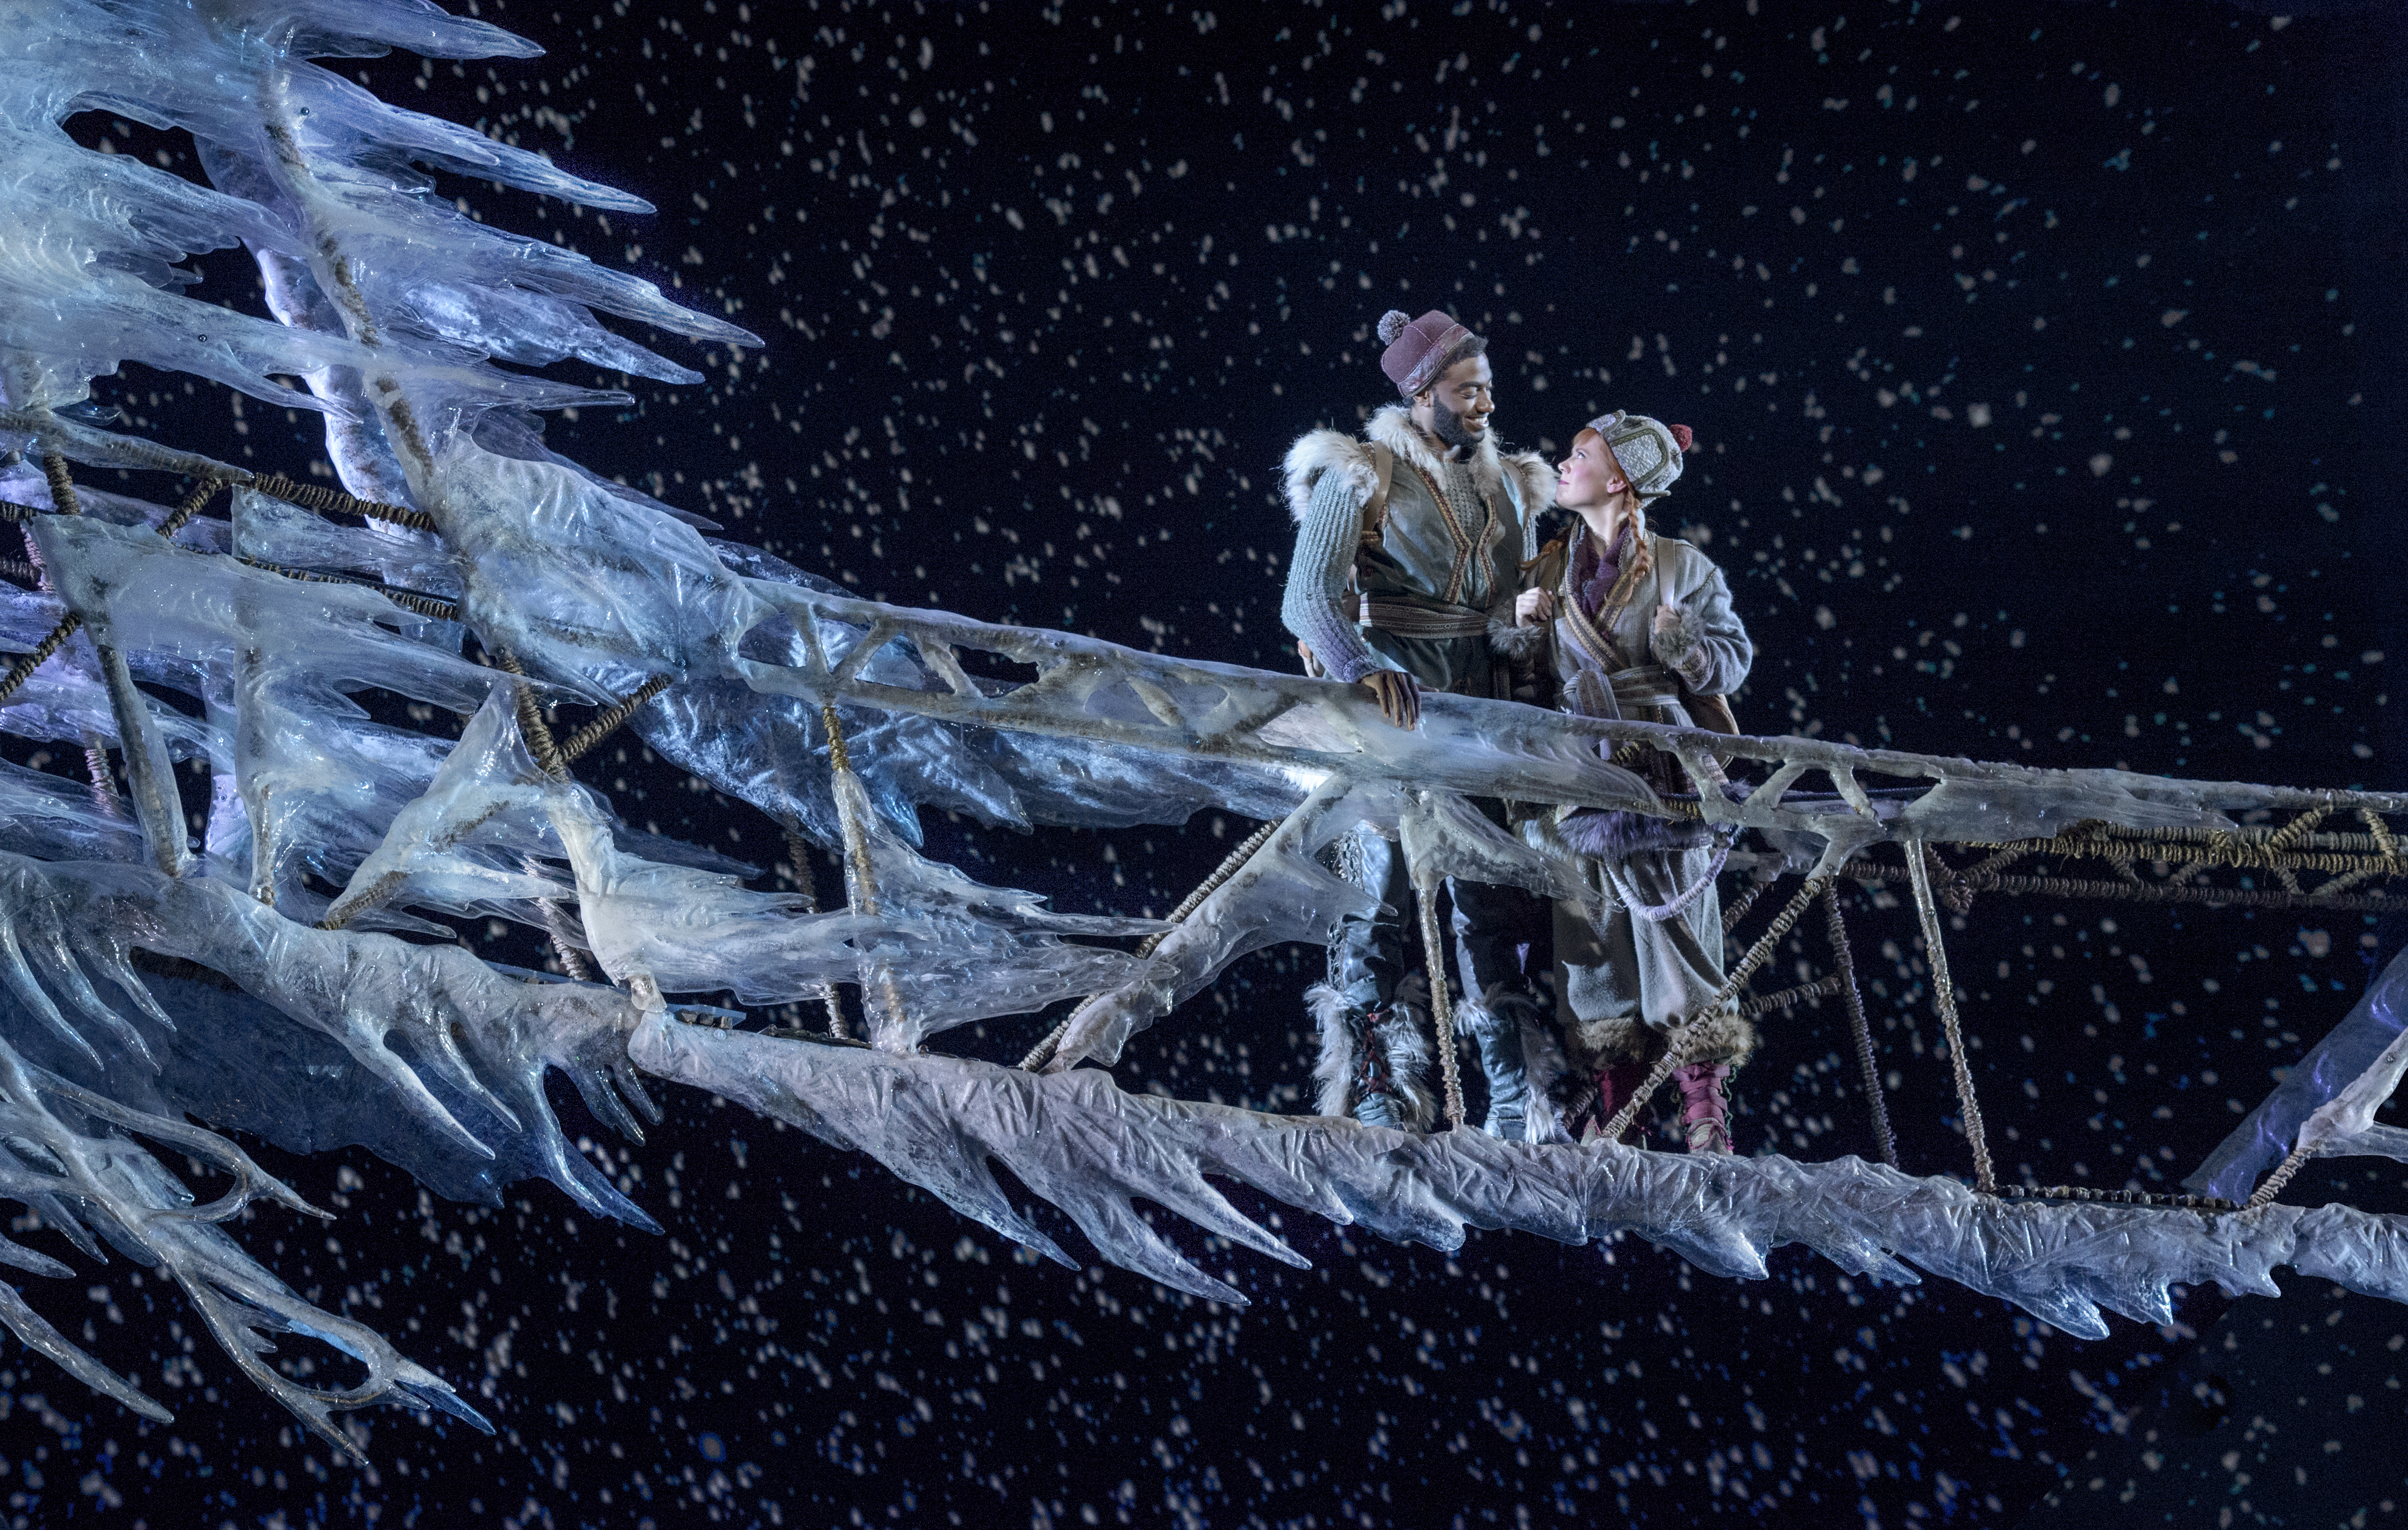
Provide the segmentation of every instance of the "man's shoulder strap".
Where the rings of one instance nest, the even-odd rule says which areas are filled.
[[[1369,447],[1374,475],[1374,488],[1363,510],[1363,540],[1369,542],[1378,540],[1388,511],[1388,503],[1396,465],[1396,453],[1386,445],[1374,442]]]

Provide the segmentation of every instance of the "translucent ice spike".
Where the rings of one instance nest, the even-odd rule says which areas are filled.
[[[2408,949],[2396,956],[2351,1010],[2183,1183],[2192,1192],[2244,1201],[2258,1179],[2286,1156],[2311,1118],[2352,1083],[2370,1073],[2408,1026]]]
[[[1068,1213],[1107,1260],[1199,1297],[1242,1304],[1242,1292],[1190,1263],[1132,1208],[1142,1198],[1220,1235],[1296,1264],[1303,1261],[1229,1205],[1204,1176],[1223,1176],[1334,1221],[1452,1250],[1468,1226],[1524,1231],[1575,1244],[1628,1230],[1715,1275],[1761,1279],[1770,1249],[1800,1242],[1852,1274],[1912,1284],[1911,1265],[2015,1304],[2078,1336],[2105,1336],[2101,1307],[2140,1321],[2172,1321],[2171,1287],[2214,1280],[2229,1291],[2274,1294],[2274,1264],[2396,1301],[2408,1301],[2408,1219],[2278,1205],[2244,1217],[2103,1205],[2005,1204],[1947,1178],[1918,1178],[1851,1157],[1825,1162],[1652,1152],[1601,1144],[1554,1147],[1503,1142],[1473,1130],[1421,1136],[1336,1119],[1267,1116],[1233,1107],[1124,1093],[1097,1069],[1042,1075],[966,1060],[792,1043],[676,1024],[664,1015],[646,1018],[629,1042],[630,1055],[648,1071],[709,1090],[874,1158],[972,1218],[1068,1264],[1066,1254],[1011,1205],[988,1168],[991,1161]]]
[[[2372,1064],[2315,1112],[2301,1129],[2299,1143],[2315,1157],[2381,1156],[2408,1162],[2408,1131],[2374,1124],[2373,1114],[2395,1093],[2408,1069],[2408,1031],[2395,1037]]]
[[[215,662],[230,653],[256,652],[264,664],[324,697],[371,685],[458,711],[470,711],[482,700],[493,672],[401,636],[424,622],[367,588],[297,581],[174,546],[146,528],[115,527],[91,517],[43,516],[33,524],[54,579],[102,644],[167,655],[190,663]]]
[[[463,585],[456,557],[438,542],[419,533],[373,522],[358,527],[340,525],[310,511],[238,486],[233,493],[233,550],[247,556],[291,567],[364,573],[398,587],[445,599],[457,599]]]
[[[95,1234],[176,1281],[236,1367],[334,1447],[357,1459],[357,1446],[332,1422],[336,1411],[389,1402],[416,1408],[440,1408],[491,1432],[491,1426],[438,1378],[406,1359],[371,1330],[307,1303],[243,1251],[218,1225],[257,1201],[275,1201],[294,1211],[322,1216],[222,1138],[170,1117],[130,1109],[28,1064],[4,1039],[0,1041],[0,1192],[33,1208],[91,1257],[100,1257]],[[167,1410],[94,1361],[33,1311],[13,1288],[0,1287],[0,1323],[91,1386],[157,1422],[172,1422]],[[264,1359],[269,1334],[294,1334],[319,1340],[366,1368],[365,1378],[346,1389],[311,1388],[292,1380]],[[164,1141],[234,1176],[229,1191],[201,1206],[187,1188],[121,1130]],[[41,1274],[70,1275],[69,1268],[8,1244],[0,1258]]]
[[[509,1176],[539,1173],[592,1214],[654,1225],[564,1137],[542,1089],[547,1068],[566,1073],[595,1114],[633,1135],[637,1125],[620,1093],[649,1115],[652,1109],[625,1070],[624,1036],[634,1017],[624,995],[599,985],[521,982],[494,972],[457,946],[409,945],[385,935],[320,930],[284,917],[235,885],[211,877],[166,878],[141,866],[40,863],[0,850],[0,978],[18,1006],[55,1036],[64,1066],[98,1068],[108,1055],[155,1056],[160,1104],[254,1129],[297,1152],[364,1140],[438,1186],[488,1200]],[[237,1004],[208,985],[159,977],[183,1017],[173,1020],[136,960],[135,949],[204,967],[248,998]],[[93,978],[104,979],[150,1023],[150,1040],[99,996]]]
[[[45,859],[130,860],[139,857],[142,847],[139,835],[125,817],[100,809],[87,785],[0,760],[0,842],[22,854]]]

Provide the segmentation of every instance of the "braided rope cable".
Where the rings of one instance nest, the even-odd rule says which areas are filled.
[[[205,477],[195,485],[183,501],[179,502],[158,528],[158,534],[164,539],[171,539],[202,510],[224,484],[224,481],[214,477]]]
[[[665,691],[674,681],[674,675],[664,673],[651,676],[637,690],[593,718],[559,745],[559,753],[565,765],[575,762],[600,743],[643,706]]]
[[[1836,975],[1843,980],[1843,995],[1875,1135],[1883,1162],[1893,1168],[1899,1166],[1894,1135],[1887,1113],[1884,1088],[1862,997],[1856,981],[1852,956],[1837,886],[1835,882],[1824,888],[1828,934],[1833,952]]]
[[[1238,873],[1269,840],[1283,820],[1275,819],[1261,825],[1244,840],[1166,917],[1171,928],[1143,938],[1134,952],[1140,959],[1149,958],[1181,923],[1192,915],[1210,896]],[[1017,1066],[1023,1071],[1035,1071],[1050,1061],[1068,1029],[1071,1018],[1067,1017],[1031,1048]]]
[[[1723,908],[1721,918],[1722,932],[1727,936],[1732,931],[1765,891],[1772,883],[1769,880],[1756,883]]]
[[[1747,1001],[1738,1008],[1742,1018],[1753,1019],[1776,1011],[1785,1011],[1806,1001],[1840,992],[1845,985],[1843,974],[1835,972],[1808,982]]]
[[[58,624],[32,651],[19,658],[0,679],[0,704],[5,704],[24,684],[38,668],[57,652],[82,627],[82,617],[70,611]]]
[[[337,513],[380,520],[434,533],[439,529],[431,514],[413,508],[362,499],[338,490],[298,483],[278,472],[252,478],[246,486],[261,494],[323,513]]]
[[[64,459],[58,452],[44,452],[42,465],[56,513],[79,516],[81,512],[80,503]]]
[[[1738,964],[1729,970],[1722,986],[1667,1038],[1666,1047],[1644,1079],[1604,1129],[1604,1140],[1619,1143],[1647,1099],[1673,1072],[1684,1046],[1707,1018],[1723,1009],[1770,957],[1809,903],[1830,884],[1828,875],[1810,878],[1780,913]]]
[[[1416,899],[1431,997],[1431,1012],[1440,1065],[1446,1109],[1451,1127],[1460,1131],[1465,1123],[1465,1108],[1453,1019],[1451,999],[1445,969],[1437,906],[1438,879],[1432,878],[1427,886],[1416,886]]]
[[[788,828],[785,836],[794,871],[794,879],[806,915],[816,915],[821,912],[811,868],[809,843],[799,832]],[[838,1040],[851,1038],[839,998],[833,984],[816,984],[816,995],[824,1003],[828,1019],[829,1034]],[[813,993],[807,989],[804,998],[814,997]]]
[[[1976,892],[1994,892],[2145,903],[2190,903],[2217,907],[2230,906],[2278,909],[2315,909],[2353,912],[2408,912],[2408,897],[2373,894],[2327,896],[2320,890],[2293,893],[2277,889],[2221,888],[2191,885],[2141,884],[2052,877],[1991,876],[1976,880],[1967,879]],[[1856,859],[1846,864],[1839,874],[1865,885],[1896,884],[1910,877],[1904,870]]]
[[[2243,1205],[2243,1211],[2255,1211],[2272,1204],[2304,1164],[2311,1155],[2307,1148],[2303,1145],[2294,1147],[2278,1166],[2256,1189]]]
[[[1948,970],[1938,910],[1933,898],[1926,857],[1935,855],[1922,841],[1910,841],[1906,845],[1909,871],[1917,911],[1924,930],[1936,1002],[1950,1050],[1951,1064],[1966,1133],[1974,1162],[1977,1191],[1985,1195],[1997,1194],[1996,1179],[1961,1027],[1955,989]]]
[[[847,854],[849,902],[853,913],[872,918],[881,914],[867,828],[853,806],[851,794],[841,789],[833,792]],[[874,988],[887,1030],[899,1034],[907,1024],[906,1009],[892,968],[880,962],[862,986],[866,1011]],[[853,774],[840,720],[833,701],[822,702],[822,723],[827,738],[832,773],[839,787]],[[874,1014],[869,1027],[873,1045],[881,1028]]]

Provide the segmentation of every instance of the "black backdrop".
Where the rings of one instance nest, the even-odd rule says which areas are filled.
[[[2278,19],[2231,5],[1874,4],[1146,6],[471,6],[550,50],[531,64],[349,65],[375,86],[652,198],[657,216],[601,219],[468,181],[445,186],[492,219],[634,268],[762,335],[756,353],[664,345],[710,379],[551,424],[552,444],[868,594],[1213,657],[1286,666],[1276,610],[1289,541],[1275,469],[1289,439],[1383,401],[1370,327],[1384,308],[1446,306],[1491,338],[1506,439],[1549,451],[1612,406],[1690,423],[1701,446],[1669,511],[1728,570],[1759,652],[1742,722],[1925,751],[2305,785],[2401,785],[2387,686],[2401,433],[2401,31],[2384,9]],[[2014,1523],[2063,1479],[2055,1523],[2401,1514],[2400,1307],[2303,1289],[2281,1304],[2189,1293],[2179,1324],[2082,1343],[1955,1287],[1877,1290],[1790,1249],[1754,1285],[1709,1278],[1637,1242],[1598,1250],[1479,1234],[1452,1257],[1286,1217],[1302,1275],[1176,1232],[1257,1301],[1242,1312],[1193,1302],[1113,1270],[1040,1266],[877,1170],[696,1094],[671,1095],[667,1126],[629,1156],[666,1237],[592,1225],[539,1186],[485,1210],[436,1202],[369,1156],[262,1157],[345,1220],[329,1233],[261,1215],[241,1234],[295,1285],[352,1303],[501,1422],[499,1438],[369,1415],[366,1471],[330,1463],[200,1347],[171,1427],[146,1426],[22,1356],[1,1374],[0,1445],[14,1523],[533,1524],[1485,1524],[1756,1516],[1791,1523]],[[1956,938],[2001,1171],[2043,1181],[2169,1189],[2354,999],[2398,934],[2366,921],[1995,899]],[[1298,991],[1318,956],[1263,953],[1131,1049],[1124,1084],[1278,1107],[1305,1092]],[[930,816],[931,850],[1075,908],[1164,910],[1246,826],[1210,813],[1183,828],[1015,837]],[[1902,911],[1859,904],[1857,935],[1910,1167],[1965,1169],[1917,946]],[[1819,1157],[1870,1149],[1834,1005],[1784,1021],[1739,1081],[1741,1145]],[[307,422],[127,375],[111,397],[163,438],[296,472],[322,453]],[[135,1376],[159,1381],[174,1303],[119,1268],[33,1299]],[[767,822],[639,758],[608,768],[630,814],[775,863]],[[2302,1176],[2296,1194],[2400,1208],[2398,1169],[2354,1162]],[[95,114],[78,132],[192,166],[174,141]],[[948,1039],[982,1056],[1016,1056],[1052,1018]],[[218,255],[200,292],[257,309],[240,256]]]

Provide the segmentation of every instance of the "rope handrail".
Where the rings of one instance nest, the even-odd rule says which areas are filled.
[[[1935,1001],[1945,1033],[1967,1139],[1973,1157],[1978,1191],[1985,1195],[1997,1194],[1996,1179],[1958,1013],[1955,988],[1948,969],[1942,927],[1932,893],[1927,858],[1936,859],[1936,853],[1919,841],[1906,844],[1908,865],[1916,908],[1924,931]]]

